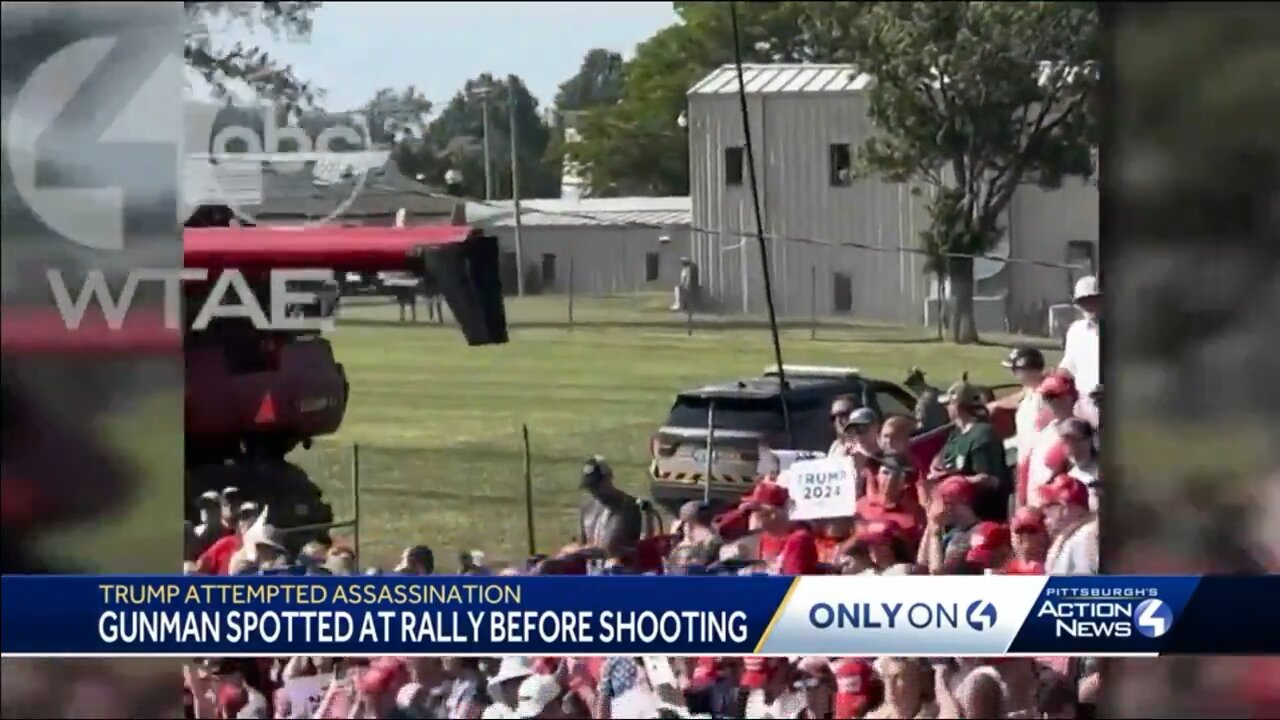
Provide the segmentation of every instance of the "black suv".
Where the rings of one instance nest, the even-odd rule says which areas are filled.
[[[826,452],[835,438],[829,413],[831,404],[840,395],[851,395],[882,418],[896,414],[914,416],[918,397],[897,383],[864,377],[857,369],[803,366],[784,366],[788,389],[782,393],[776,368],[767,369],[762,376],[680,392],[665,422],[653,438],[651,450],[651,495],[657,503],[672,510],[685,501],[702,498],[708,469],[707,454],[708,422],[714,420],[712,458],[710,470],[710,495],[715,502],[732,502],[750,489],[755,481],[761,447]],[[781,404],[785,396],[792,433],[787,434]],[[919,432],[928,432],[947,421],[937,417]]]

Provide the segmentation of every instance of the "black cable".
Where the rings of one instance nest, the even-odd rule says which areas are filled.
[[[735,2],[728,2],[734,42],[734,59],[738,82],[738,91],[751,193],[762,268],[764,289],[770,329],[779,381],[779,393],[783,412],[784,426],[790,445],[795,446],[786,398],[787,385],[773,295],[767,244],[764,237],[763,220],[756,173],[747,99],[745,88],[738,17]]]

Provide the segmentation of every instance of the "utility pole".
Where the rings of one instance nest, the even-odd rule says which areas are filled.
[[[518,138],[514,82],[509,85],[509,111],[511,182],[514,216],[514,246],[516,258],[517,274],[517,296],[522,298],[525,294],[525,282],[522,241],[522,226],[519,181],[518,146]]]
[[[489,104],[488,99],[493,87],[487,85],[471,89],[471,94],[480,100],[482,109],[482,136],[484,171],[485,193],[485,200],[490,202],[493,198],[493,189],[491,173],[490,136]]]

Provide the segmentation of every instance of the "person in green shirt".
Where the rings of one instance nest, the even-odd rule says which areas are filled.
[[[986,417],[985,404],[985,390],[967,381],[967,374],[951,387],[943,398],[953,425],[945,445],[933,462],[927,480],[931,486],[947,477],[961,476],[975,485],[976,494],[973,507],[980,519],[1001,522],[1007,519],[1009,511],[1009,499],[1013,491],[1013,474],[1007,462],[1003,443]]]

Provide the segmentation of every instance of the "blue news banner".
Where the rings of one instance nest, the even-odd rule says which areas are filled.
[[[918,576],[896,577],[546,577],[524,578],[425,577],[277,577],[5,576],[0,580],[0,649],[5,656],[436,655],[959,655],[1069,655],[1266,654],[1280,652],[1280,577],[1146,577]]]

